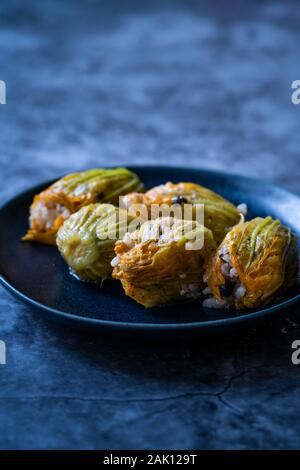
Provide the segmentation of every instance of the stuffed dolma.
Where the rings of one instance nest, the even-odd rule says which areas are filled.
[[[132,191],[143,191],[143,186],[136,174],[124,168],[118,168],[116,169],[92,169],[78,173],[70,174],[57,181],[48,188],[35,196],[30,209],[30,228],[23,239],[54,245],[58,229],[69,216],[88,204],[97,202],[118,204],[119,196]]]
[[[59,251],[69,266],[72,273],[82,280],[89,281],[100,281],[105,279],[111,277],[112,268],[110,263],[114,256],[114,246],[116,241],[126,233],[127,227],[127,213],[110,204],[98,204],[96,203],[87,205],[71,216],[65,221],[58,231],[56,241]]]
[[[212,232],[195,221],[187,221],[166,217],[146,222],[132,234],[127,233],[122,241],[118,241],[115,246],[116,257],[112,260],[113,272],[113,277],[121,281],[126,294],[145,307],[161,306],[178,300],[199,298],[205,286],[203,282],[203,275],[205,267],[215,250],[215,244]]]
[[[259,307],[279,299],[288,289],[294,285],[297,279],[298,267],[298,258],[297,241],[290,229],[281,224],[278,220],[274,220],[270,217],[264,218],[258,217],[248,222],[240,223],[229,232],[219,247],[211,263],[207,274],[209,287],[215,298],[204,301],[204,306],[216,306],[223,307],[232,306],[238,309]]]
[[[176,184],[169,182],[165,184],[155,187],[143,194],[135,192],[127,195],[121,198],[123,206],[127,208],[129,212],[134,212],[136,205],[146,204],[149,213],[154,205],[166,205],[170,206],[176,204],[191,204],[195,207],[191,214],[191,218],[196,219],[195,211],[197,206],[204,205],[204,224],[207,228],[211,229],[218,244],[222,241],[224,237],[231,227],[237,224],[240,220],[241,215],[239,210],[231,203],[219,195],[209,189],[194,183],[183,182]],[[188,215],[183,218],[190,218]],[[150,217],[153,218],[153,213]]]

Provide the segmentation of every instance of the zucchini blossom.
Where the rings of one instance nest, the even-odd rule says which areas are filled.
[[[257,308],[278,300],[296,283],[298,271],[298,253],[296,237],[292,234],[290,229],[281,224],[279,220],[274,220],[270,217],[262,218],[258,217],[248,222],[240,223],[229,232],[219,247],[209,266],[208,273],[208,284],[211,290],[220,306],[233,306],[238,309],[249,308]]]
[[[104,203],[118,204],[120,196],[132,191],[143,191],[143,186],[136,174],[124,168],[118,168],[116,169],[93,169],[76,173],[70,174],[57,181],[39,194],[35,196],[30,209],[30,216],[29,221],[30,227],[23,239],[47,244],[54,245],[58,229],[69,216],[88,204],[100,202]]]
[[[211,231],[195,221],[188,221],[167,217],[146,222],[134,232],[125,234],[123,240],[117,242],[115,246],[116,257],[112,260],[113,272],[113,278],[120,280],[127,295],[146,307],[159,306],[186,299],[195,299],[201,296],[204,288],[203,275],[207,264],[215,250],[215,243]]]
[[[114,256],[114,246],[116,241],[126,233],[127,227],[127,213],[109,204],[89,204],[68,218],[59,229],[56,240],[58,248],[73,274],[82,280],[89,281],[100,281],[111,277],[112,268],[110,263]]]

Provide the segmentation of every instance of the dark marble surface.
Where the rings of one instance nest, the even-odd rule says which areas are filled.
[[[7,105],[0,106],[1,126],[0,139],[1,201],[26,187],[78,168],[107,164],[159,163],[189,165],[260,176],[299,192],[300,162],[299,107],[290,104],[291,82],[299,78],[299,7],[296,2],[228,2],[224,8],[213,2],[185,1],[128,2],[1,0],[0,78],[7,82]],[[237,335],[169,343],[161,340],[142,342],[97,336],[72,330],[46,321],[0,288],[0,338],[7,343],[7,365],[0,367],[0,448],[19,448],[170,448],[198,449],[219,448],[296,448],[300,446],[299,376],[300,368],[291,364],[291,342],[300,337],[299,305],[280,318]]]

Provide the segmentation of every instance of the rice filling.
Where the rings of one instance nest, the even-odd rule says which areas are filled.
[[[238,275],[236,269],[232,266],[229,252],[228,248],[225,243],[220,250],[219,255],[222,261],[221,272],[225,278],[225,282],[219,286],[220,293],[223,300],[229,305],[234,305],[235,300],[240,300],[246,293],[245,286],[241,282]]]
[[[225,282],[219,286],[219,291],[222,299],[217,299],[212,296],[209,287],[208,289],[204,289],[203,294],[208,296],[203,303],[203,307],[221,309],[228,308],[235,305],[235,301],[241,299],[246,293],[245,286],[241,282],[238,275],[236,269],[232,266],[229,252],[228,247],[224,244],[220,249],[218,254],[222,262],[221,268],[221,272],[224,277]]]
[[[69,217],[70,213],[63,205],[48,202],[48,205],[43,201],[39,201],[36,205],[32,210],[30,216],[30,224],[33,225],[34,223],[38,224],[40,230],[46,230],[51,228],[54,224],[57,217],[61,215],[65,218]]]

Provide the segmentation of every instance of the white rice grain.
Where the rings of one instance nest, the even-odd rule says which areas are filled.
[[[213,294],[212,293],[212,292],[210,288],[208,287],[207,287],[201,292],[205,295]]]
[[[232,280],[233,279],[238,277],[238,274],[235,268],[233,267],[230,269],[229,276]]]
[[[126,245],[130,247],[133,245],[133,241],[129,232],[125,232],[127,233],[125,234],[123,240]]]
[[[223,263],[221,266],[221,273],[222,273],[224,277],[230,277],[230,271],[231,271],[229,263]]]
[[[114,267],[115,267],[119,264],[120,258],[121,257],[118,256],[114,257],[111,261],[111,266]]]
[[[236,289],[235,294],[236,299],[241,299],[246,294],[246,290],[244,286],[242,284]]]
[[[229,306],[227,302],[223,300],[219,300],[213,297],[207,299],[205,299],[202,304],[202,305],[204,308],[208,308],[223,309]]]
[[[182,284],[181,286],[180,295],[185,298],[188,299],[196,299],[201,296],[200,286],[197,284],[189,283],[185,284]]]

